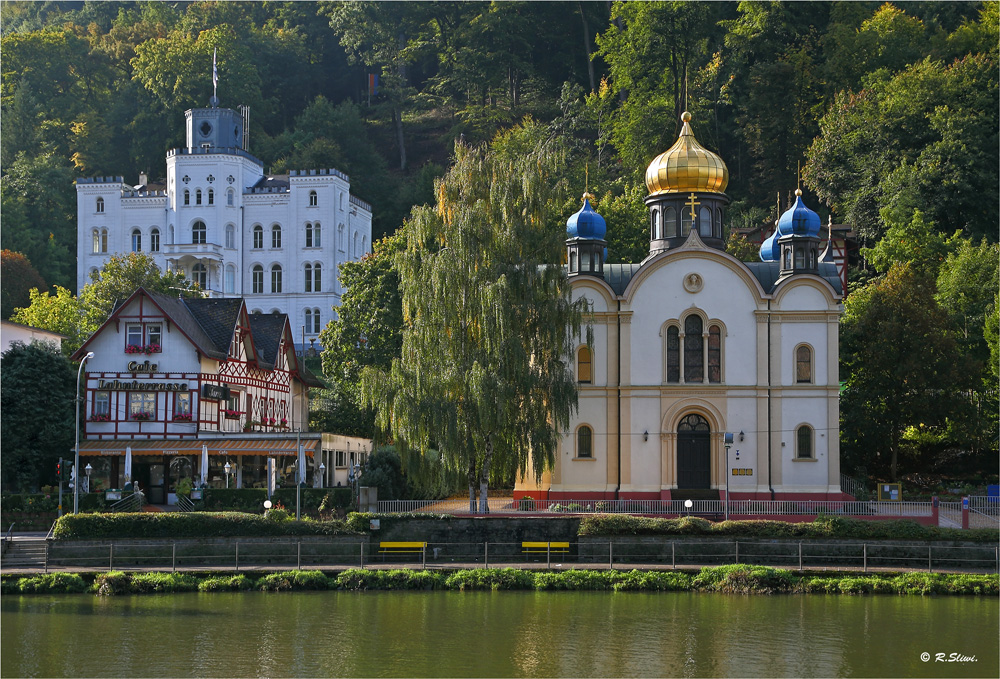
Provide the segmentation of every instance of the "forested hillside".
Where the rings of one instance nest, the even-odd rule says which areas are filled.
[[[47,2],[3,2],[0,82],[3,248],[24,254],[48,285],[75,286],[75,177],[96,175],[165,176],[165,150],[183,144],[184,109],[205,106],[212,91],[212,53],[217,49],[220,104],[250,106],[249,150],[271,171],[333,166],[351,175],[353,192],[374,206],[375,237],[395,233],[413,206],[432,201],[434,179],[449,165],[455,141],[483,142],[530,116],[568,148],[567,183],[578,196],[586,187],[597,196],[594,207],[607,217],[610,261],[639,261],[648,249],[642,175],[651,159],[674,143],[683,110],[691,110],[698,139],[726,160],[730,173],[728,227],[749,227],[771,222],[800,182],[808,206],[854,228],[862,247],[846,308],[842,362],[845,466],[875,468],[885,475],[939,466],[942,460],[988,460],[997,447],[997,267],[1000,101],[998,94],[998,2],[497,2]],[[888,337],[905,354],[882,376]],[[27,288],[7,290],[3,298],[27,302]]]

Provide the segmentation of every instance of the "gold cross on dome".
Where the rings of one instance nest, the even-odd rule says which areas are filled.
[[[696,199],[696,194],[692,193],[689,196],[690,202],[684,204],[691,208],[691,217],[692,223],[696,221],[696,216],[695,207],[701,204]]]

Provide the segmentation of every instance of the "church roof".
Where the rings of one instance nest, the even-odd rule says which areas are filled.
[[[640,269],[640,264],[628,263],[626,264],[605,264],[604,271],[604,279],[618,296],[623,294],[631,279]],[[780,275],[780,262],[743,262],[758,281],[767,294],[773,293]],[[831,262],[820,262],[818,266],[820,276],[828,282],[839,294],[843,294],[840,276],[835,263]]]
[[[651,162],[646,171],[645,182],[650,195],[674,193],[703,192],[723,193],[728,185],[729,176],[728,169],[721,157],[705,148],[698,142],[689,123],[692,117],[686,110],[682,115],[683,124],[679,137],[672,147],[659,155]]]

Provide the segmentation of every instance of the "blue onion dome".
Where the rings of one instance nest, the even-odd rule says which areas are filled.
[[[779,260],[779,249],[776,241],[779,236],[777,229],[776,229],[769,238],[763,241],[760,247],[759,255],[761,260],[765,262]]]
[[[580,210],[569,217],[566,224],[567,237],[594,240],[604,240],[606,232],[606,223],[604,218],[593,209],[589,201],[591,194],[585,193],[583,197],[583,204]]]
[[[801,190],[796,188],[796,199],[793,205],[781,215],[778,224],[778,231],[783,235],[793,235],[817,238],[821,227],[821,222],[817,213],[806,207],[801,198]]]

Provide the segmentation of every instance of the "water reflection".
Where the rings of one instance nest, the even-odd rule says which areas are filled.
[[[969,598],[806,596],[731,596],[682,593],[663,594],[574,592],[392,592],[370,593],[318,592],[288,594],[228,593],[98,598],[88,594],[53,597],[4,596],[0,602],[0,675],[5,676],[93,676],[97,677],[218,676],[436,676],[542,677],[557,676],[998,676],[998,601]],[[921,652],[977,655],[977,663],[947,664],[920,661]]]

